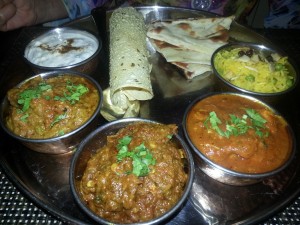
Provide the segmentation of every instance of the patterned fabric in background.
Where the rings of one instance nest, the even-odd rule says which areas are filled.
[[[286,28],[293,29],[300,29],[300,0],[269,0],[269,15],[265,18],[264,23],[265,28],[275,28],[288,29]]]
[[[44,26],[52,26],[54,27],[70,21],[80,17],[86,16],[90,14],[92,9],[98,7],[102,6],[106,3],[108,2],[112,2],[114,1],[102,0],[62,0],[67,10],[69,18],[52,21],[44,24]]]
[[[91,9],[102,6],[103,5],[108,1],[106,0],[63,0],[63,2],[65,5],[70,19],[76,19],[76,18],[90,14],[91,10]]]
[[[131,4],[135,4],[139,3],[143,5],[154,5],[173,6],[187,8],[202,10],[212,12],[220,15],[227,16],[235,15],[237,20],[244,22],[245,18],[250,12],[257,1],[258,0],[127,0]]]
[[[221,15],[225,16],[234,15],[236,16],[236,20],[240,20],[240,22],[245,22],[245,18],[251,10],[257,1],[258,0],[63,0],[63,4],[64,3],[68,12],[69,18],[55,21],[44,24],[46,26],[57,26],[69,21],[80,17],[89,15],[92,9],[96,7],[112,8],[124,5],[126,6],[149,5],[172,6],[179,7],[197,9],[212,12]]]
[[[89,15],[92,9],[96,7],[113,8],[123,5],[127,6],[130,5],[134,6],[141,5],[152,5],[171,6],[196,9],[212,12],[224,16],[235,15],[237,20],[242,23],[246,23],[246,18],[258,1],[268,1],[266,0],[63,0],[69,14],[69,18],[55,21],[45,24],[47,26],[57,26],[70,20]],[[300,0],[268,0],[269,8],[268,16],[265,18],[264,23],[265,28],[281,28],[300,29]]]

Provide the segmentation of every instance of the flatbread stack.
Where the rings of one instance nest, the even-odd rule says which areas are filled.
[[[149,54],[146,44],[146,31],[147,31],[142,14],[132,7],[117,8],[112,14],[109,21],[109,30],[110,34],[109,41],[109,50],[110,58],[109,62],[110,84],[109,90],[104,90],[104,100],[103,109],[101,112],[104,117],[109,120],[113,120],[118,118],[136,116],[139,111],[139,101],[147,100],[152,98],[153,94],[150,77],[150,73],[152,67],[148,60]]]
[[[166,60],[179,68],[183,71],[186,78],[191,79],[204,73],[211,70],[210,60],[213,53],[216,49],[227,43],[229,35],[228,33],[231,24],[234,19],[234,15],[229,17],[203,18],[180,19],[169,21],[156,21],[150,24],[147,31],[147,35],[156,51],[162,54]]]

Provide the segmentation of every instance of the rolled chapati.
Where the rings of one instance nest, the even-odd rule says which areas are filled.
[[[152,67],[148,60],[149,54],[146,43],[146,31],[147,31],[142,14],[132,7],[117,8],[112,14],[109,21],[109,55],[109,69],[110,77],[109,96],[106,96],[107,100],[103,103],[108,107],[102,110],[102,114],[109,120],[125,117],[136,116],[137,111],[135,107],[139,107],[139,101],[148,100],[152,98],[153,94],[150,77],[151,69]],[[116,115],[112,115],[116,112]]]

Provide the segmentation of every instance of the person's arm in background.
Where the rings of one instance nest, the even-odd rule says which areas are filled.
[[[68,17],[68,13],[62,1],[63,0],[0,0],[0,31],[6,31],[16,29],[21,27],[34,25],[54,20]]]
[[[57,26],[80,17],[90,15],[92,9],[96,8],[97,7],[103,6],[107,8],[114,7],[115,5],[115,1],[113,0],[107,1],[109,0],[61,0],[65,6],[66,9],[68,14],[68,18],[66,19],[58,20],[45,24],[45,26]]]
[[[6,31],[16,29],[21,27],[35,25],[47,22],[51,22],[47,25],[54,26],[59,25],[64,22],[75,19],[79,17],[89,15],[92,9],[103,5],[107,2],[110,4],[115,1],[99,0],[0,0],[0,31]]]

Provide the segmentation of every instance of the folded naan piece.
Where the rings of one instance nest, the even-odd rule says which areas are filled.
[[[230,17],[201,18],[197,18],[181,19],[165,21],[157,21],[151,24],[148,29],[148,35],[152,36],[152,35],[157,37],[160,36],[161,38],[165,37],[175,36],[185,37],[189,37],[197,39],[206,39],[215,36],[219,36],[222,34],[222,30],[228,30],[231,24],[234,19],[234,16],[228,16]]]
[[[147,35],[156,51],[160,53],[166,60],[181,69],[188,80],[207,72],[211,71],[211,57],[215,50],[227,43],[229,36],[229,31],[232,21],[234,20],[234,16],[230,16],[228,17],[204,18],[180,19],[169,21],[156,21],[150,24],[147,31]]]
[[[179,47],[193,50],[198,51],[203,53],[212,54],[217,48],[223,46],[227,41],[229,36],[228,34],[228,30],[234,18],[233,16],[228,17],[207,18],[185,19],[181,19],[170,21],[165,22],[159,21],[154,22],[150,24],[146,35],[150,38],[166,42]]]
[[[205,64],[191,63],[175,62],[171,62],[172,64],[177,66],[178,68],[182,69],[182,70],[184,74],[187,79],[191,79],[197,76],[204,74],[204,73],[212,71],[210,63],[209,65]]]
[[[194,63],[205,64],[210,65],[211,55],[206,53],[199,54],[199,52],[192,50],[184,48],[181,48],[177,46],[172,45],[166,42],[153,39],[152,38],[151,42],[155,49],[157,51],[162,54],[167,61],[168,62],[175,62]]]
[[[133,116],[137,116],[138,110],[135,109],[140,105],[135,101],[147,100],[153,98],[152,84],[151,86],[150,74],[152,66],[148,60],[149,54],[146,43],[146,31],[147,31],[142,14],[132,7],[123,7],[115,10],[112,14],[109,21],[109,70],[110,80],[109,91],[104,92],[110,94],[106,96],[104,105],[107,109],[102,109],[102,115],[107,119],[127,117]],[[114,111],[118,113],[110,117],[108,114]]]

